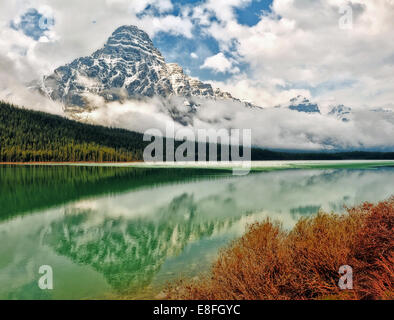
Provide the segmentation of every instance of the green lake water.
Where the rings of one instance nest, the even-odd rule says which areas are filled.
[[[286,228],[291,228],[301,217],[316,214],[319,209],[341,212],[344,205],[353,206],[365,201],[375,202],[386,199],[394,194],[394,167],[366,167],[290,169],[255,172],[245,176],[232,176],[230,171],[216,169],[89,166],[10,166],[2,165],[0,172],[0,299],[101,299],[134,298],[139,299],[159,297],[165,283],[183,277],[194,277],[208,270],[219,250],[244,233],[248,224],[270,217],[281,221]],[[42,290],[38,287],[39,269],[43,264],[53,267],[54,290]]]

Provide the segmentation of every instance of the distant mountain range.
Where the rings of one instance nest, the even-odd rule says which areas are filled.
[[[320,106],[316,103],[313,103],[308,99],[300,95],[291,99],[288,108],[291,110],[312,114],[314,113],[321,114]],[[335,106],[331,106],[331,110],[326,114],[331,117],[334,117],[345,122],[347,122],[351,120],[352,109],[343,105],[337,105]],[[278,106],[281,107],[283,106]]]

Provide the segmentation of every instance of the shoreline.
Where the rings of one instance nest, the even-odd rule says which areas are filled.
[[[145,168],[178,169],[184,168],[195,169],[212,169],[231,170],[235,168],[248,169],[252,172],[290,169],[364,169],[380,167],[394,167],[394,160],[293,160],[267,160],[265,161],[237,162],[145,162],[141,161],[127,162],[66,162],[0,162],[0,165],[17,166],[87,166]]]

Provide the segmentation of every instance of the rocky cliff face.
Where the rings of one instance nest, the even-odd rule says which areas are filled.
[[[53,74],[45,77],[39,87],[40,91],[52,99],[61,102],[67,107],[78,107],[83,108],[94,107],[91,96],[100,96],[107,102],[158,96],[165,98],[176,96],[185,97],[185,105],[196,105],[194,98],[225,99],[241,102],[248,107],[254,107],[249,103],[233,98],[230,93],[223,92],[218,89],[213,89],[211,85],[192,78],[185,74],[180,66],[174,63],[167,64],[161,53],[155,48],[153,43],[146,33],[134,26],[122,26],[115,31],[103,47],[87,57],[78,58],[71,63],[56,69]]]

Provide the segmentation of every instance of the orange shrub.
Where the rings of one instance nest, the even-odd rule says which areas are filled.
[[[394,197],[389,201],[380,203],[375,206],[369,205],[368,213],[363,226],[357,235],[353,250],[354,256],[354,263],[357,268],[357,290],[360,298],[365,299],[394,299],[394,272],[393,268],[394,264]]]
[[[168,286],[166,293],[168,299],[203,299],[226,300],[246,299],[250,300],[277,299],[393,299],[394,234],[393,230],[394,216],[394,197],[389,200],[375,205],[367,203],[354,208],[348,208],[346,214],[339,215],[320,212],[314,217],[301,219],[291,231],[285,231],[280,224],[269,220],[251,225],[247,233],[228,248],[222,251],[213,266],[210,275],[203,276],[199,281],[180,281]],[[349,265],[353,267],[354,283],[354,290],[341,291],[338,285],[339,275],[338,270],[341,265]]]

